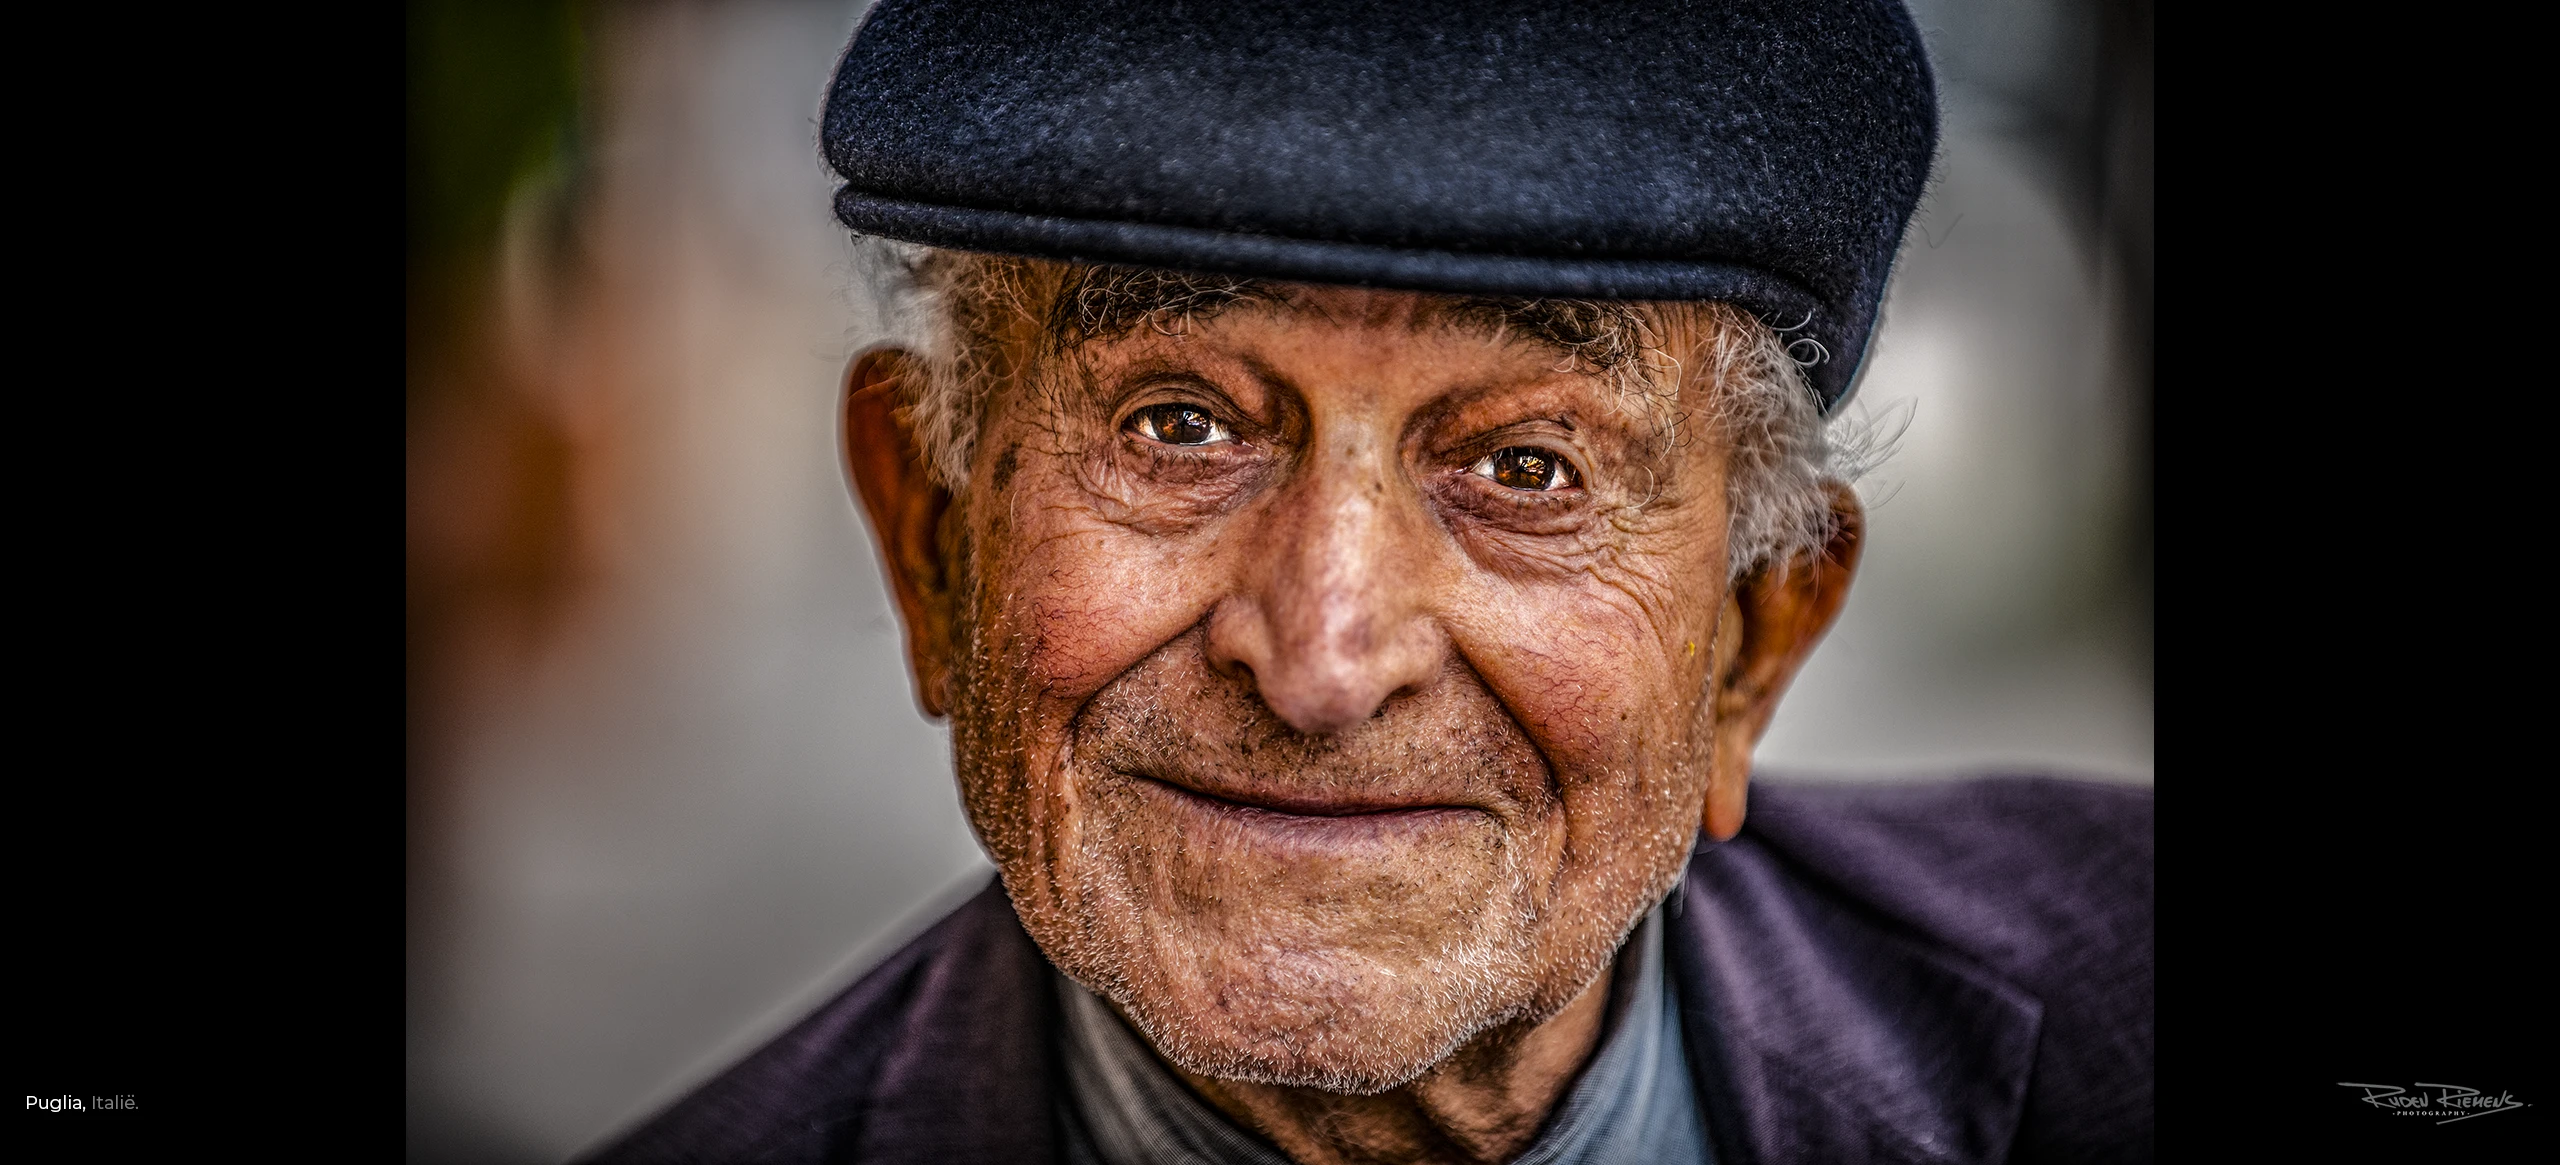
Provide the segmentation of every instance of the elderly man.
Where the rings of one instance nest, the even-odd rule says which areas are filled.
[[[841,217],[923,332],[853,363],[842,420],[849,467],[899,602],[920,703],[951,722],[961,799],[1002,879],[784,1036],[607,1152],[612,1161],[1504,1162],[2136,1161],[2150,1156],[2149,797],[2055,781],[1993,781],[1858,792],[1768,789],[1745,817],[1753,744],[1847,593],[1865,520],[1825,417],[1848,393],[1935,143],[1934,97],[1917,36],[1894,0],[1607,4],[1409,3],[983,5],[882,0],[846,51],[824,121]]]

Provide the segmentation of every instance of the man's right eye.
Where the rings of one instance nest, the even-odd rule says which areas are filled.
[[[1179,446],[1199,446],[1234,441],[1233,434],[1203,409],[1189,404],[1162,404],[1142,409],[1131,419],[1130,426],[1142,436],[1167,444]]]

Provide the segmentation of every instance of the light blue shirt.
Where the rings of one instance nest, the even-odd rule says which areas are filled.
[[[1685,1056],[1676,996],[1668,987],[1664,965],[1661,908],[1644,918],[1622,949],[1601,1045],[1540,1134],[1511,1165],[1608,1165],[1625,1162],[1712,1163]],[[1284,1153],[1240,1128],[1189,1090],[1102,999],[1062,975],[1055,975],[1065,1014],[1062,1037],[1067,1086],[1062,1102],[1069,1160],[1077,1165],[1292,1165]]]

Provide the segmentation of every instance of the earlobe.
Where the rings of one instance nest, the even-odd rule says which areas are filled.
[[[1758,736],[1730,719],[1729,684],[1736,674],[1747,632],[1739,598],[1729,594],[1719,611],[1711,659],[1713,683],[1710,699],[1715,702],[1709,783],[1700,826],[1710,841],[1729,840],[1739,829],[1746,805],[1751,755]]]
[[[1790,682],[1841,612],[1863,548],[1864,512],[1853,491],[1844,484],[1832,484],[1832,533],[1823,546],[1737,581],[1720,620],[1714,678],[1715,726],[1710,783],[1701,826],[1713,840],[1726,840],[1741,829],[1753,754]]]
[[[949,492],[933,481],[905,410],[908,378],[918,374],[911,356],[895,349],[876,349],[859,356],[847,370],[843,413],[843,451],[849,478],[862,505],[881,557],[882,569],[900,609],[918,701],[928,717],[943,718],[950,710],[949,671],[953,599],[940,531],[953,500]]]

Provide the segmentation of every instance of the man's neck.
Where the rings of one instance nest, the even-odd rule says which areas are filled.
[[[1174,1069],[1195,1092],[1240,1124],[1260,1134],[1303,1165],[1405,1165],[1429,1162],[1486,1165],[1507,1161],[1530,1145],[1600,1041],[1615,969],[1605,971],[1568,1006],[1539,1024],[1502,1026],[1482,1034],[1410,1083],[1374,1096],[1350,1096],[1313,1089],[1213,1079]]]

